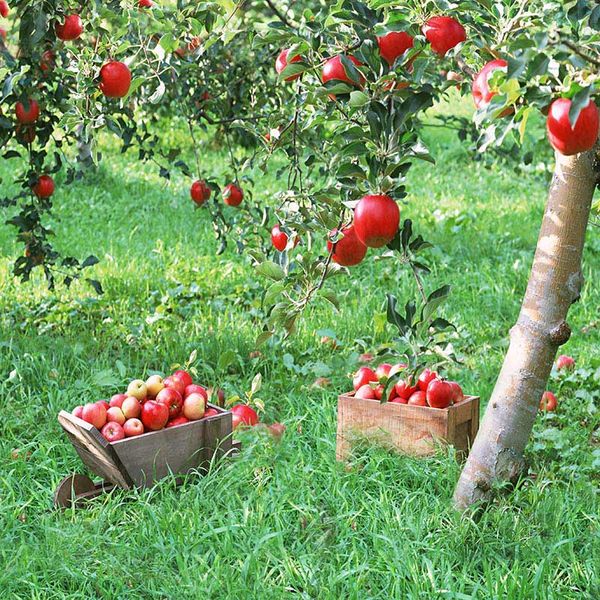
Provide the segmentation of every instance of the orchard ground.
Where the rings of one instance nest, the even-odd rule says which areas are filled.
[[[395,261],[366,261],[333,283],[343,301],[339,315],[326,307],[313,308],[285,348],[264,346],[259,357],[251,358],[260,318],[261,282],[247,259],[229,250],[218,258],[208,211],[195,211],[188,194],[190,181],[179,177],[167,186],[153,167],[119,154],[115,145],[105,137],[105,160],[97,173],[65,189],[59,176],[55,198],[57,245],[79,257],[94,253],[102,260],[93,270],[107,292],[98,298],[81,285],[49,294],[41,277],[22,285],[11,276],[10,265],[21,250],[10,227],[0,226],[0,396],[4,399],[0,427],[0,590],[5,598],[156,597],[185,598],[596,598],[600,596],[598,519],[599,417],[589,406],[599,399],[600,366],[597,268],[600,251],[600,235],[591,227],[584,261],[586,282],[581,299],[569,316],[575,336],[563,350],[577,358],[577,372],[551,382],[559,397],[558,413],[539,417],[529,449],[532,477],[477,519],[458,517],[449,503],[460,468],[450,450],[428,460],[415,460],[365,446],[347,468],[335,462],[336,395],[351,385],[346,375],[358,367],[358,354],[390,339],[381,310],[388,291],[405,301],[414,296],[414,281]],[[466,364],[448,371],[469,392],[489,398],[526,285],[547,188],[543,176],[513,173],[507,165],[486,169],[473,161],[451,131],[432,128],[428,135],[438,167],[423,163],[409,173],[410,204],[402,211],[436,247],[430,255],[434,273],[425,279],[428,290],[451,280],[454,289],[444,315],[459,326],[456,345]],[[179,489],[169,480],[148,491],[107,494],[86,510],[52,511],[51,494],[61,477],[83,468],[55,419],[59,410],[119,392],[127,380],[183,362],[196,349],[199,381],[222,384],[229,396],[249,389],[255,372],[263,374],[264,421],[283,421],[288,428],[280,444],[254,430],[244,434],[242,456],[217,466],[204,478],[192,477]],[[200,150],[205,172],[224,177],[222,155],[206,146]],[[265,197],[280,190],[276,176],[255,173],[255,193]],[[338,349],[319,343],[323,334],[338,339]],[[324,390],[311,386],[318,376],[332,380]],[[164,130],[185,142],[183,131]]]

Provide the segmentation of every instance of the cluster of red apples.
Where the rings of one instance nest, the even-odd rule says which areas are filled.
[[[558,403],[557,396],[551,391],[545,391],[542,396],[539,406],[539,409],[545,412],[553,412],[557,409]],[[572,371],[575,367],[575,361],[571,356],[565,355],[560,355],[557,359],[555,365],[557,371],[559,372]]]
[[[116,394],[108,401],[102,400],[73,408],[72,414],[96,427],[108,442],[114,442],[125,438],[138,436],[142,434],[182,425],[194,421],[219,415],[217,410],[207,405],[210,397],[215,394],[220,404],[224,402],[224,392],[195,384],[190,374],[183,370],[177,370],[170,376],[163,379],[160,375],[152,375],[145,381],[139,379],[131,381],[125,393]],[[231,409],[234,429],[241,425],[252,426],[258,424],[258,414],[249,406],[240,403]]]
[[[333,261],[343,266],[354,266],[363,260],[369,248],[378,248],[386,245],[393,239],[399,227],[400,211],[395,201],[389,195],[378,194],[364,196],[355,207],[353,222],[339,230],[331,231],[327,245]],[[599,116],[597,107],[591,100],[581,111],[574,125],[570,123],[569,117],[572,101],[566,98],[557,98],[547,108],[547,131],[550,144],[559,152],[565,155],[571,155],[592,149],[597,139],[599,128]],[[422,31],[433,52],[442,58],[450,50],[466,40],[465,28],[451,16],[434,16],[423,25]],[[361,90],[366,82],[365,74],[359,69],[364,65],[353,56],[340,54],[330,58],[322,65],[321,78],[322,83],[332,82],[345,83]],[[507,71],[507,60],[495,59],[486,64],[475,77],[472,86],[472,94],[477,109],[485,109],[499,90],[490,88],[490,78],[497,69]],[[377,38],[380,55],[391,67],[414,45],[414,38],[405,31],[394,31]],[[278,56],[275,65],[277,73],[281,74],[289,64],[302,61],[303,57],[299,55],[289,57],[289,49],[283,49]],[[279,233],[280,225],[272,233],[272,244],[279,250],[286,249],[289,238]],[[407,90],[411,84],[406,81],[389,81],[384,85],[387,91]],[[358,70],[358,78],[348,73],[342,61],[344,55]],[[504,117],[513,113],[514,109],[510,107],[501,111],[497,116]],[[302,74],[298,73],[284,78],[288,82],[298,79]],[[413,56],[405,65],[411,72]],[[332,100],[336,99],[334,95],[329,95]]]
[[[443,409],[463,401],[465,396],[460,385],[456,382],[443,379],[433,370],[425,368],[414,381],[410,373],[404,378],[399,379],[388,391],[387,402]],[[353,383],[356,398],[368,400],[382,400],[387,380],[408,368],[406,364],[400,363],[393,365],[384,362],[374,370],[369,367],[362,367],[354,374]]]
[[[190,197],[197,206],[202,206],[211,197],[211,190],[205,180],[197,180],[192,185],[190,189]],[[243,190],[235,183],[230,183],[222,190],[222,197],[225,204],[234,207],[238,207],[242,202],[244,197]]]

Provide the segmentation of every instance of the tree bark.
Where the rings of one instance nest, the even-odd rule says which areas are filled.
[[[583,280],[581,268],[582,254],[597,176],[594,151],[568,157],[556,153],[556,164],[530,277],[518,321],[511,331],[509,348],[477,436],[454,493],[454,504],[460,511],[477,502],[489,500],[494,484],[509,481],[514,482],[524,470],[524,453],[552,367],[558,347],[569,339],[571,331],[565,319],[571,304],[578,300]]]

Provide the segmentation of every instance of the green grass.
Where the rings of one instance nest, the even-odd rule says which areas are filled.
[[[218,258],[207,211],[193,211],[182,177],[165,186],[153,168],[119,155],[108,141],[100,171],[66,188],[58,185],[55,214],[58,247],[81,257],[94,252],[102,261],[93,271],[107,292],[97,299],[82,284],[50,294],[39,276],[26,285],[13,280],[10,264],[21,251],[10,228],[0,225],[0,388],[3,416],[0,426],[0,584],[1,598],[420,598],[577,599],[599,597],[600,540],[598,536],[598,399],[600,355],[597,316],[599,240],[592,230],[585,256],[586,288],[569,318],[575,335],[564,350],[576,356],[580,369],[570,377],[552,382],[561,399],[558,414],[540,417],[528,455],[534,476],[509,495],[501,496],[479,520],[457,516],[449,505],[460,468],[450,451],[424,461],[395,456],[373,446],[356,452],[348,468],[335,463],[335,395],[348,387],[347,374],[356,368],[358,354],[390,338],[379,317],[387,290],[406,300],[414,295],[413,281],[393,261],[368,261],[334,284],[343,300],[339,315],[322,306],[310,310],[290,344],[263,347],[261,357],[250,358],[260,321],[260,282],[248,260],[229,250]],[[435,245],[427,289],[451,281],[454,290],[445,315],[460,327],[456,347],[465,358],[465,367],[451,370],[468,391],[488,399],[524,292],[545,198],[545,182],[532,176],[515,176],[507,166],[487,169],[471,161],[452,133],[432,129],[429,136],[438,165],[419,164],[410,174],[410,200],[403,211]],[[230,395],[247,391],[256,372],[264,374],[265,421],[282,420],[288,429],[279,445],[257,431],[245,433],[243,454],[176,488],[171,480],[141,492],[116,491],[93,502],[89,510],[52,511],[51,493],[62,477],[83,468],[55,419],[58,410],[115,393],[128,379],[183,363],[195,349],[200,380],[222,384]],[[281,188],[274,175],[255,174],[257,198],[267,199]],[[206,147],[200,152],[208,173],[224,174],[224,157]],[[341,344],[336,351],[319,343],[319,330],[332,329]],[[331,378],[331,386],[323,390],[310,387],[317,375]],[[7,160],[0,168],[4,178],[12,167]]]

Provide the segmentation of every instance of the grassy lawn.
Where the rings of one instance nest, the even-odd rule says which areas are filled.
[[[586,288],[569,318],[575,335],[564,349],[578,360],[578,372],[551,384],[560,394],[558,414],[539,417],[529,455],[533,477],[476,520],[457,516],[449,505],[460,468],[451,451],[423,461],[393,455],[379,448],[364,448],[346,468],[335,461],[336,395],[349,387],[348,374],[357,367],[358,354],[387,340],[391,333],[379,317],[388,290],[404,300],[414,297],[413,281],[395,262],[368,260],[334,283],[343,301],[339,315],[323,305],[310,310],[291,343],[262,347],[262,356],[251,358],[259,325],[261,285],[248,259],[229,250],[218,257],[208,211],[195,211],[187,194],[189,182],[178,176],[167,186],[152,167],[122,154],[107,140],[102,168],[83,181],[58,190],[55,199],[57,246],[82,258],[92,252],[102,260],[93,270],[106,292],[97,298],[81,285],[51,294],[40,277],[22,285],[11,276],[11,263],[22,249],[14,243],[14,230],[0,225],[0,391],[4,416],[0,424],[0,584],[1,598],[418,598],[579,599],[600,597],[598,514],[599,428],[600,340],[598,314],[600,235],[591,229],[585,257]],[[526,285],[546,193],[543,178],[514,174],[507,166],[487,169],[472,160],[451,132],[433,129],[429,135],[438,167],[420,164],[410,173],[409,202],[402,211],[436,247],[429,256],[434,271],[425,281],[429,290],[449,281],[454,287],[445,315],[460,328],[456,348],[466,359],[463,367],[450,370],[468,392],[489,398]],[[117,491],[94,502],[88,510],[52,511],[51,493],[62,477],[83,468],[55,419],[58,410],[117,393],[127,380],[182,364],[196,349],[199,380],[222,385],[230,395],[246,391],[257,371],[263,374],[264,419],[284,421],[288,429],[280,444],[255,431],[243,434],[243,454],[176,488],[171,480],[139,493]],[[255,196],[266,201],[281,188],[276,176],[255,173]],[[224,173],[224,157],[207,146],[201,149],[202,161],[213,174]],[[319,343],[320,330],[332,330],[340,343],[337,350]],[[331,385],[323,390],[311,385],[318,376],[330,377]],[[12,165],[0,162],[0,175],[8,179]]]

